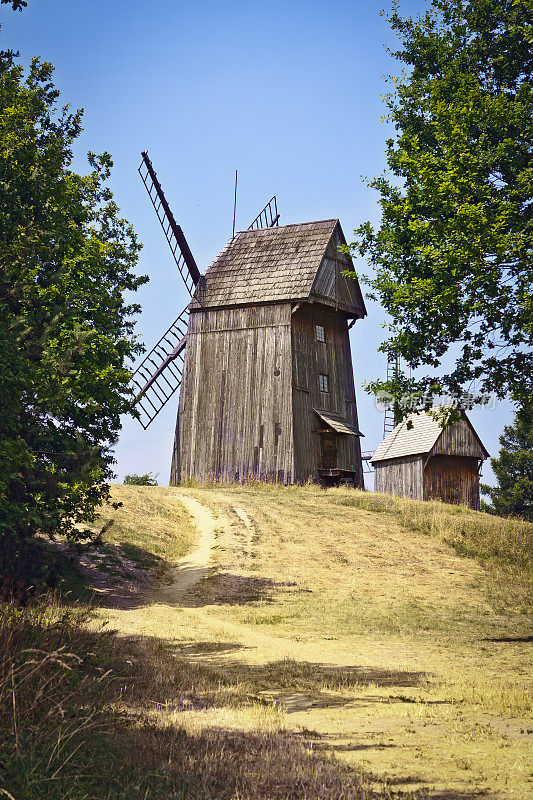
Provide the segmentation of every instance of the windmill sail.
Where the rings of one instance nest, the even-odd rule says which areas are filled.
[[[136,394],[133,402],[139,414],[139,422],[145,430],[180,386],[182,378],[188,323],[188,308],[186,308],[172,324],[133,374],[132,381]]]
[[[200,277],[200,273],[182,230],[176,222],[146,151],[143,150],[141,163],[138,170],[162,227],[181,276],[191,296]]]
[[[247,230],[251,230],[278,226],[280,216],[277,207],[277,199],[274,195],[250,225]]]
[[[188,306],[172,324],[134,372],[132,382],[135,393],[133,404],[137,412],[140,424],[146,429],[181,385],[187,336],[189,310]],[[176,222],[146,151],[143,150],[141,163],[138,170],[160,222],[175,261],[189,294],[201,299],[203,279],[180,226]],[[248,230],[277,226],[279,218],[277,207],[277,200],[274,195],[251,224]]]

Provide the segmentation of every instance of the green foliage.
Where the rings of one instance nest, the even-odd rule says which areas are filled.
[[[492,507],[486,509],[503,516],[518,516],[533,521],[533,411],[531,406],[516,413],[515,420],[513,426],[506,426],[500,440],[501,449],[498,458],[491,458],[491,464],[498,481],[498,487],[482,486],[483,493],[491,497]]]
[[[0,4],[4,4],[11,5],[13,10],[17,10],[21,11],[25,7],[27,6],[27,0],[0,0]]]
[[[0,599],[15,599],[20,602],[26,602],[44,586],[64,591],[71,592],[74,585],[81,587],[84,582],[73,552],[63,552],[50,543],[40,538],[26,539],[5,535],[0,535]]]
[[[57,108],[58,92],[52,84],[52,65],[34,60],[26,77],[12,54],[3,54],[0,64],[0,409],[0,532],[16,541],[41,534],[51,537],[61,533],[73,539],[84,538],[83,522],[94,520],[96,506],[108,496],[107,480],[112,476],[113,458],[109,449],[117,441],[121,415],[130,409],[128,358],[141,350],[133,335],[133,318],[139,307],[125,301],[124,295],[147,280],[133,275],[140,247],[131,227],[121,219],[106,182],[113,164],[109,155],[88,154],[92,172],[84,177],[71,171],[72,145],[81,132],[81,113]]]
[[[124,479],[124,484],[129,485],[152,486],[158,486],[157,476],[150,472],[145,474],[141,475],[136,474],[126,475]]]
[[[437,394],[446,391],[457,393],[474,378],[479,388],[502,397],[509,393],[522,405],[532,393],[531,348],[533,344],[532,262],[533,258],[533,125],[533,14],[530,0],[431,0],[429,11],[419,19],[401,18],[396,4],[388,20],[401,40],[401,49],[392,55],[406,66],[387,98],[390,119],[398,134],[387,142],[387,159],[391,177],[380,176],[369,183],[379,194],[383,221],[376,231],[368,222],[361,226],[350,249],[367,258],[376,271],[369,281],[373,299],[379,299],[391,318],[389,339],[381,348],[401,355],[408,366],[426,374],[415,384],[419,391]],[[446,354],[456,359],[454,369],[440,378],[432,377]]]

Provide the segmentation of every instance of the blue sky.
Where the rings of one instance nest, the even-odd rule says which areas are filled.
[[[137,295],[143,309],[137,328],[149,349],[186,304],[187,297],[137,171],[141,149],[148,149],[176,218],[181,225],[201,270],[205,269],[231,236],[234,170],[239,169],[237,228],[246,228],[272,194],[277,194],[282,224],[338,217],[348,240],[361,221],[380,219],[376,195],[360,177],[375,175],[385,168],[385,139],[392,134],[382,119],[385,111],[381,96],[388,88],[383,75],[398,72],[399,65],[386,52],[396,43],[381,12],[382,0],[363,2],[296,0],[261,2],[135,2],[123,0],[32,0],[21,14],[1,6],[1,47],[19,50],[25,64],[35,55],[55,64],[55,81],[64,102],[84,109],[84,133],[77,144],[75,168],[87,171],[86,151],[110,151],[115,163],[111,185],[124,216],[132,222],[144,246],[138,270],[152,279]],[[382,437],[383,417],[361,387],[362,381],[385,375],[385,357],[376,351],[382,337],[383,310],[368,302],[369,316],[355,325],[351,339],[363,449],[374,449]],[[171,400],[146,433],[134,420],[126,420],[116,452],[118,478],[129,472],[155,472],[161,483],[167,483],[177,403]],[[475,410],[470,416],[490,454],[497,454],[499,434],[512,417],[510,405],[502,402],[494,410]],[[424,9],[422,0],[400,0],[402,13],[412,15]],[[492,483],[490,467],[486,464],[483,478]]]

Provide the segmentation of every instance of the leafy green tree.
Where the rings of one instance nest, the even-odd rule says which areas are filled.
[[[489,496],[492,502],[492,506],[485,509],[503,516],[517,515],[533,521],[533,415],[531,407],[516,413],[514,425],[504,427],[504,432],[500,439],[501,448],[498,458],[491,458],[491,464],[498,481],[498,487],[481,486],[483,493]]]
[[[125,292],[134,291],[148,279],[133,275],[140,247],[131,227],[120,216],[106,183],[113,163],[109,155],[88,154],[92,172],[82,177],[71,170],[72,145],[81,132],[81,113],[58,108],[58,91],[52,85],[52,65],[34,60],[26,76],[13,55],[4,53],[0,65],[0,537],[4,554],[11,545],[13,553],[36,534],[84,538],[83,522],[94,520],[95,509],[107,496],[114,460],[111,451],[120,430],[120,416],[130,408],[128,359],[142,349],[133,336],[134,319],[140,307],[125,300]]]
[[[379,193],[383,220],[376,230],[368,222],[358,229],[351,250],[367,258],[376,271],[369,281],[372,295],[390,314],[390,334],[382,349],[402,356],[406,365],[422,376],[410,386],[424,392],[459,392],[475,378],[479,390],[512,396],[520,406],[526,404],[533,391],[531,352],[533,341],[533,78],[533,7],[530,0],[431,0],[427,12],[418,19],[402,18],[396,5],[388,18],[402,45],[393,55],[405,66],[387,100],[389,116],[397,134],[387,142],[388,173],[369,182]],[[437,378],[443,357],[454,359],[454,369]],[[374,391],[383,386],[378,380],[370,385]]]

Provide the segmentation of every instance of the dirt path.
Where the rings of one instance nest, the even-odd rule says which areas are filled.
[[[201,579],[207,575],[215,539],[216,520],[213,514],[204,506],[194,499],[183,495],[178,495],[177,499],[182,503],[193,518],[199,533],[199,540],[197,546],[188,554],[182,558],[172,570],[172,582],[162,590],[163,598],[169,602],[178,603],[186,596],[188,592],[198,584]]]

